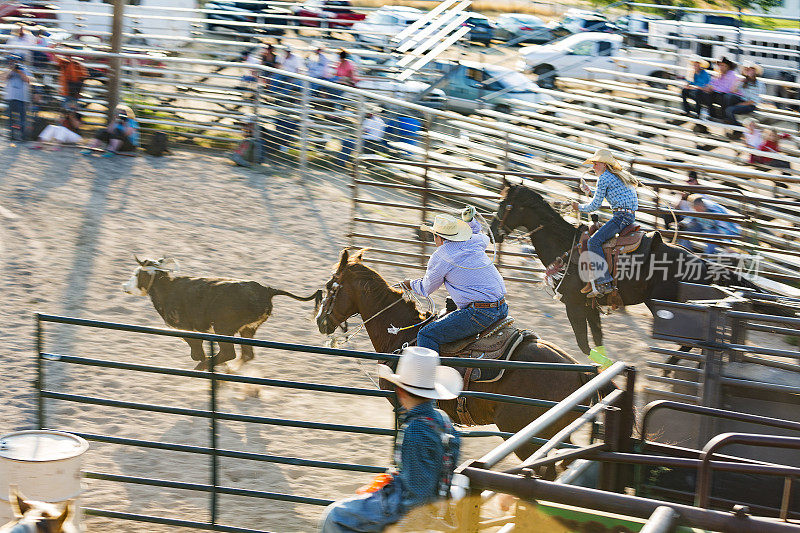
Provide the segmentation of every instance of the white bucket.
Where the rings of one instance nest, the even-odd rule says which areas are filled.
[[[28,499],[57,504],[71,499],[76,501],[72,523],[81,531],[81,514],[79,510],[78,499],[82,491],[81,476],[82,455],[88,450],[88,443],[80,437],[63,432],[45,430],[18,431],[0,437],[0,526],[11,520],[14,516],[8,501],[10,485],[16,485],[18,490]]]

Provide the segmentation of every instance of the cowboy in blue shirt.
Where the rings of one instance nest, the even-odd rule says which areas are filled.
[[[679,222],[684,231],[688,232],[705,233],[717,235],[723,235],[738,236],[741,232],[741,227],[737,224],[728,220],[720,220],[702,217],[697,217],[687,216]],[[699,194],[689,196],[687,200],[691,208],[698,213],[709,212],[707,213],[726,215],[730,214],[723,206]],[[708,254],[714,254],[718,250],[716,243],[706,243],[705,252]],[[691,243],[685,239],[679,239],[678,243],[691,250]],[[714,239],[723,240],[723,237],[711,237]]]
[[[378,365],[378,376],[393,385],[403,413],[399,418],[400,426],[395,443],[394,466],[388,473],[379,475],[370,487],[364,490],[365,494],[333,503],[326,509],[321,522],[321,533],[368,532],[382,532],[387,526],[409,519],[405,517],[411,510],[448,496],[450,478],[459,457],[460,439],[446,414],[434,408],[434,400],[456,399],[462,388],[462,378],[454,368],[439,366],[439,355],[428,348],[408,347],[403,350],[395,374],[388,366]]]
[[[581,205],[576,202],[572,204],[574,209],[586,213],[597,211],[605,198],[614,212],[612,218],[597,230],[589,239],[587,245],[591,262],[599,268],[595,269],[594,276],[581,291],[589,297],[599,297],[613,291],[613,278],[611,274],[602,249],[603,243],[612,238],[623,229],[635,222],[635,213],[638,208],[638,199],[636,191],[638,180],[629,173],[625,171],[609,150],[600,149],[583,164],[591,164],[595,174],[599,176],[594,196],[590,203]],[[587,186],[584,191],[591,192]]]
[[[503,279],[485,251],[490,243],[487,235],[481,233],[481,225],[474,219],[475,209],[471,205],[463,210],[460,221],[451,215],[436,215],[432,227],[422,226],[422,230],[433,233],[437,248],[431,256],[424,277],[416,280],[406,280],[400,284],[405,288],[426,297],[444,285],[458,309],[422,327],[418,334],[417,345],[439,352],[441,344],[454,341],[479,333],[507,315],[508,309],[505,299],[506,290]]]
[[[710,83],[711,79],[710,73],[706,70],[709,66],[709,62],[697,56],[693,56],[689,58],[690,69],[689,72],[691,79],[687,79],[687,84],[681,90],[683,107],[685,115],[690,115],[690,111],[694,111],[695,115],[699,117],[701,109],[702,98],[700,97],[701,89]],[[694,101],[693,110],[688,101],[690,99]]]

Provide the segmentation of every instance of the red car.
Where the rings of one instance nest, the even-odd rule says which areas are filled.
[[[320,19],[319,21],[313,20],[292,20],[294,24],[305,26],[319,27],[325,23],[329,27],[350,27],[356,22],[364,20],[367,15],[355,12],[351,9],[352,5],[348,0],[309,0],[298,6],[292,8],[292,11],[295,16]]]
[[[39,2],[9,1],[2,1],[0,4],[0,21],[7,18],[20,19],[27,19],[31,20],[40,19],[57,19],[55,12],[55,6],[51,5],[44,5]],[[34,9],[43,11],[31,12]]]

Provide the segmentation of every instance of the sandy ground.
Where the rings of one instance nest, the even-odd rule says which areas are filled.
[[[0,308],[0,433],[35,427],[35,376],[34,311],[156,326],[163,325],[148,299],[124,294],[120,289],[136,265],[131,255],[176,257],[185,273],[255,279],[273,286],[308,295],[325,282],[343,244],[350,208],[347,181],[318,171],[302,179],[291,169],[265,167],[259,171],[233,168],[220,154],[180,151],[168,158],[85,158],[68,148],[58,152],[39,152],[3,144],[0,153],[0,283],[3,304]],[[227,449],[384,466],[391,452],[389,438],[223,421],[220,425],[220,445]],[[391,428],[391,410],[384,400],[286,389],[225,386],[220,393],[220,406],[226,412]],[[208,407],[208,383],[186,378],[142,374],[49,362],[46,367],[48,389],[108,398],[199,409]],[[207,420],[53,401],[47,401],[47,426],[66,430],[204,446],[209,443]],[[48,324],[45,329],[45,351],[190,369],[189,347],[177,339]],[[220,482],[226,486],[328,498],[347,496],[370,475],[223,458]],[[84,467],[90,471],[201,483],[209,482],[209,458],[182,453],[93,443]],[[202,493],[89,480],[83,504],[93,507],[187,519],[206,519],[208,497]],[[256,359],[241,371],[249,375],[365,387],[372,386],[356,362],[323,356],[256,349]],[[283,532],[312,531],[319,515],[320,507],[224,495],[220,501],[221,523]],[[562,306],[531,286],[511,283],[509,302],[519,324],[579,355]],[[604,321],[609,353],[643,367],[651,320],[641,305]],[[324,341],[311,319],[312,305],[280,297],[270,320],[258,330],[257,338],[321,345]],[[167,531],[163,528],[89,518],[90,531]],[[497,439],[470,439],[464,457],[474,457],[497,443]],[[377,267],[389,279],[401,279],[413,272]],[[365,337],[351,343],[356,349],[371,349]]]

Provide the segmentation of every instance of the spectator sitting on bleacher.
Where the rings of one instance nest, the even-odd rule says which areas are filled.
[[[769,128],[764,130],[764,140],[759,148],[763,151],[777,153],[781,153],[779,145],[780,139],[786,139],[790,137],[788,134],[779,134],[775,129]],[[762,164],[777,168],[782,168],[786,169],[790,168],[790,163],[787,161],[773,159],[761,156],[755,156],[750,159],[755,159],[757,164]]]
[[[689,59],[689,64],[688,75],[686,79],[687,83],[681,91],[683,103],[683,110],[688,117],[692,111],[699,117],[702,99],[700,95],[702,86],[703,88],[710,82],[711,77],[707,70],[709,63],[704,59],[698,56],[694,56]],[[690,106],[688,99],[694,100],[694,105]]]
[[[728,220],[720,220],[716,219],[687,216],[680,223],[681,228],[685,231],[689,232],[736,236],[740,234],[741,230],[739,225]],[[687,199],[692,210],[701,213],[708,213],[724,215],[730,214],[723,206],[699,194],[692,194]],[[710,254],[715,254],[718,248],[716,243],[705,243],[705,253]],[[677,243],[691,250],[692,246],[688,239],[679,239]],[[720,237],[709,237],[718,240],[724,240]]]
[[[744,136],[744,141],[747,147],[757,150],[760,150],[763,143],[763,133],[755,119],[750,118],[745,120],[743,124],[746,129]],[[759,164],[760,157],[751,153],[749,160],[750,164]]]
[[[736,69],[736,64],[725,56],[716,61],[717,72],[708,84],[702,88],[701,101],[701,105],[705,106],[710,117],[722,117],[722,113],[717,113],[714,107],[718,106],[722,110],[725,106],[725,100],[728,95],[736,92],[739,84],[739,78],[735,71]]]
[[[729,123],[738,126],[742,125],[737,119],[736,115],[752,113],[761,102],[762,96],[766,91],[764,82],[758,78],[762,72],[761,67],[752,62],[748,61],[742,65],[741,70],[743,77],[736,93],[726,95],[724,113]]]

